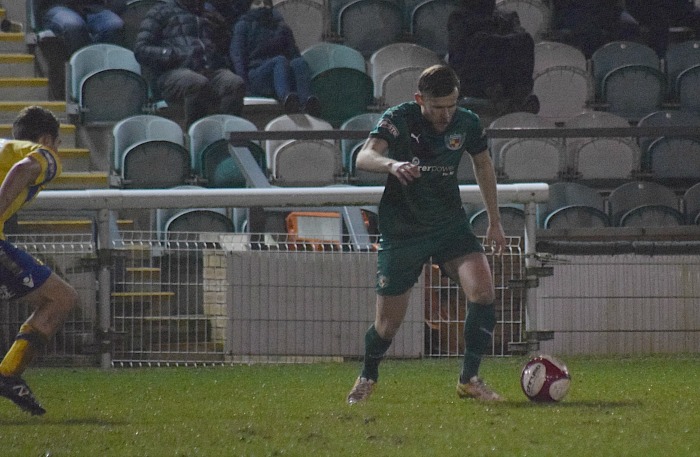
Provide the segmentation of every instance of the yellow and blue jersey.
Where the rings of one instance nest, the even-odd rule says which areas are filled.
[[[11,169],[15,164],[25,158],[30,157],[38,162],[41,167],[41,172],[34,183],[22,191],[3,214],[0,214],[0,239],[4,239],[4,223],[26,203],[32,200],[47,184],[61,174],[61,164],[56,152],[49,149],[39,144],[28,141],[0,139],[0,183],[4,180]]]

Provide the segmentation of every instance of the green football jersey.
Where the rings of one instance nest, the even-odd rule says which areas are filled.
[[[386,240],[419,236],[458,225],[469,227],[460,197],[457,176],[457,169],[464,152],[474,155],[487,149],[487,140],[478,116],[468,110],[458,107],[451,123],[443,133],[437,133],[427,119],[422,115],[420,106],[414,101],[389,108],[369,135],[386,140],[389,145],[388,156],[396,160],[410,162],[419,166],[422,175],[406,186],[402,185],[394,175],[389,174],[379,208],[379,229]]]

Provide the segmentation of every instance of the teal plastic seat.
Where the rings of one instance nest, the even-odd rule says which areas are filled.
[[[241,188],[246,187],[246,179],[231,155],[231,148],[238,147],[248,149],[253,155],[262,170],[266,168],[264,151],[261,147],[259,141],[252,141],[240,146],[232,146],[229,140],[230,133],[236,131],[256,131],[257,127],[248,120],[234,115],[216,114],[200,119],[192,124],[188,130],[189,144],[192,170],[202,179],[206,187],[215,188]]]
[[[135,115],[118,122],[113,129],[112,173],[117,179],[116,185],[125,188],[169,188],[184,184],[191,178],[191,161],[189,153],[184,145],[184,135],[180,126],[173,121],[159,116],[149,115]]]
[[[68,62],[66,76],[69,89],[68,111],[78,115],[81,123],[114,122],[142,112],[148,101],[148,90],[147,83],[141,74],[141,68],[131,50],[112,44],[100,43],[86,46],[73,53]]]
[[[368,106],[372,105],[374,89],[372,81],[366,70],[364,57],[357,51],[347,46],[333,43],[320,43],[305,50],[302,55],[309,65],[311,70],[311,91],[319,98],[321,105],[321,118],[329,122],[334,128],[338,128],[343,122],[354,116],[368,111]]]
[[[410,17],[410,34],[415,43],[431,50],[443,58],[448,53],[448,40],[447,25],[449,16],[457,7],[459,3],[455,0],[428,0],[420,3],[411,10]]]
[[[366,58],[370,57],[375,51],[388,44],[401,41],[404,34],[404,16],[402,4],[393,0],[354,0],[343,6],[340,10],[338,18],[338,32],[345,45],[357,50]]]

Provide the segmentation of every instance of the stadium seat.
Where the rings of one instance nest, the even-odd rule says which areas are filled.
[[[678,75],[675,86],[677,90],[676,97],[678,101],[680,110],[700,114],[700,63],[684,70]]]
[[[549,214],[544,221],[543,228],[548,229],[565,229],[588,228],[596,228],[609,226],[609,217],[602,211],[589,206],[577,205],[572,205],[560,208]]]
[[[372,80],[366,70],[365,58],[357,51],[341,44],[324,42],[312,46],[303,51],[302,55],[309,65],[311,72],[311,80],[312,92],[320,99],[322,110],[320,117],[337,128],[345,121],[354,116],[368,111],[368,107],[372,105],[374,92]]]
[[[700,224],[700,182],[688,188],[685,192],[682,199],[685,218],[687,224],[693,224],[697,225]]]
[[[670,185],[692,185],[700,179],[700,138],[689,138],[664,136],[656,139],[650,143],[646,151],[649,161],[651,174],[653,179]]]
[[[622,138],[594,137],[584,142],[578,143],[576,148],[573,152],[573,174],[576,178],[596,187],[601,186],[608,187],[617,185],[634,178],[635,174],[641,170],[641,154],[637,145],[631,140]]]
[[[397,69],[384,76],[379,89],[375,86],[375,93],[379,93],[377,100],[377,105],[383,109],[406,102],[415,101],[414,97],[420,76],[426,68],[425,67],[405,67]]]
[[[455,0],[427,0],[419,3],[410,10],[410,34],[415,43],[431,50],[441,57],[444,57],[448,52],[448,42],[447,23],[450,15],[457,7],[459,3]]]
[[[564,125],[568,128],[625,128],[631,126],[628,120],[615,114],[603,111],[588,110],[584,110],[566,121]],[[591,141],[594,137],[574,137],[566,139],[567,157],[568,165],[572,172],[575,172],[575,159],[577,152],[581,145]],[[636,139],[632,137],[624,137],[624,141],[632,142],[636,143]]]
[[[555,128],[556,124],[552,120],[546,119],[536,114],[525,112],[516,112],[501,116],[495,119],[489,124],[489,128]],[[514,138],[501,138],[495,137],[493,138],[489,136],[488,143],[489,148],[494,165],[498,169],[500,166],[499,160],[502,147]]]
[[[344,5],[340,10],[338,18],[338,27],[337,31],[344,45],[348,46],[358,51],[367,59],[377,50],[390,43],[401,41],[404,32],[403,27],[403,12],[401,4],[391,0],[354,0]]]
[[[184,135],[180,126],[173,121],[155,115],[135,115],[116,123],[112,131],[113,142],[112,167],[113,185],[126,188],[168,188],[184,184],[191,178],[191,161],[189,153],[184,145]]]
[[[382,95],[381,91],[384,78],[391,73],[399,69],[407,67],[419,67],[426,68],[430,66],[444,62],[437,53],[429,49],[414,43],[401,42],[389,44],[375,51],[370,58],[368,67],[375,89],[374,95],[378,100]]]
[[[156,209],[156,226],[159,240],[167,241],[167,234],[174,232],[192,232],[196,233],[207,232],[235,232],[235,225],[233,219],[229,217],[225,208],[190,208],[184,209],[174,208]],[[174,189],[202,189],[201,187],[192,185],[175,186]]]
[[[603,77],[601,91],[601,100],[604,104],[605,110],[624,117],[631,121],[635,122],[649,113],[661,109],[665,96],[665,79],[660,70],[644,65],[630,64],[617,67],[609,72]]]
[[[229,133],[236,131],[257,131],[256,125],[246,119],[231,115],[217,114],[200,119],[192,124],[188,131],[190,156],[192,161],[192,170],[203,182],[206,187],[215,188],[239,188],[246,187],[246,179],[231,155],[231,148],[240,147],[250,151],[260,166],[261,170],[266,170],[264,150],[260,147],[260,141],[252,141],[240,146],[231,146],[229,139]]]
[[[665,227],[683,225],[683,219],[682,214],[676,209],[663,205],[644,205],[633,209],[622,215],[619,222],[619,226],[624,227]]]
[[[266,157],[271,181],[275,184],[283,186],[300,185],[321,185],[332,184],[342,172],[341,152],[333,140],[308,140],[295,139],[291,140],[265,140]],[[327,122],[304,114],[280,115],[265,126],[265,131],[332,130],[332,126]]]
[[[521,205],[499,205],[499,210],[501,218],[501,223],[506,236],[522,236],[524,232],[525,220],[524,211]],[[484,236],[488,227],[488,215],[485,208],[482,208],[470,215],[470,220],[474,233],[478,236]]]
[[[552,182],[560,180],[565,171],[565,153],[560,141],[556,139],[524,138],[516,138],[505,143],[501,148],[498,160],[498,168],[499,178],[506,182],[532,182],[539,181]]]
[[[587,207],[592,208],[605,214],[605,205],[604,198],[596,189],[576,182],[563,181],[550,184],[549,189],[549,199],[547,202],[538,204],[538,224],[544,227],[544,222],[549,215],[560,209],[568,207]]]
[[[551,66],[534,75],[533,93],[538,97],[540,104],[538,115],[554,122],[562,122],[583,111],[594,96],[594,85],[590,74],[584,69],[573,66]]]
[[[677,100],[678,91],[677,80],[680,73],[693,66],[700,64],[700,40],[689,40],[678,43],[671,43],[668,48],[664,57],[665,72],[667,80],[667,92],[669,98]]]
[[[603,81],[607,74],[615,69],[627,65],[643,65],[660,71],[660,60],[655,51],[648,46],[641,43],[626,41],[613,41],[602,46],[595,51],[591,57],[591,64],[595,87],[597,100],[603,100]]]
[[[328,9],[324,1],[311,0],[276,0],[273,3],[275,9],[280,12],[286,22],[292,29],[297,46],[301,51],[315,44],[322,42],[324,38],[330,30],[328,13]]]
[[[553,67],[574,67],[588,72],[588,64],[585,56],[582,51],[575,47],[564,43],[549,41],[540,41],[535,44],[534,53],[534,65],[533,76],[541,73],[547,69]]]
[[[334,184],[338,177],[338,165],[341,153],[333,143],[321,140],[292,140],[284,143],[275,150],[271,159],[271,181],[274,185],[283,186],[321,186]]]
[[[141,75],[141,68],[131,50],[112,44],[99,43],[86,46],[75,52],[68,61],[66,74],[69,93],[67,111],[71,114],[77,115],[80,123],[115,122],[130,116],[142,113],[148,101],[148,84]]]
[[[496,0],[496,7],[502,11],[513,11],[517,13],[522,27],[532,36],[536,43],[539,41],[544,33],[550,29],[551,13],[548,0]]]
[[[679,210],[679,199],[671,189],[659,183],[643,181],[632,181],[623,184],[612,190],[608,198],[612,225],[617,226],[644,226],[677,225],[682,224],[683,218]]]
[[[696,126],[700,127],[700,115],[688,111],[672,110],[660,110],[649,113],[640,120],[637,125],[640,127],[649,127],[653,126],[657,127],[670,126]],[[650,171],[651,165],[648,151],[650,144],[659,137],[639,137],[638,140],[642,156],[642,169],[646,171]]]
[[[371,130],[375,127],[381,115],[381,114],[377,112],[360,114],[349,119],[342,124],[340,128],[342,130],[365,130],[369,132]],[[352,168],[353,158],[353,152],[358,145],[363,145],[366,139],[343,139],[340,143],[342,155],[342,165],[349,173]]]

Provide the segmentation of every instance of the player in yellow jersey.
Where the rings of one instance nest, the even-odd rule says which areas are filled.
[[[74,288],[29,254],[5,240],[4,225],[25,203],[33,199],[45,185],[60,174],[62,168],[56,152],[59,144],[59,122],[50,110],[37,106],[24,108],[13,123],[13,140],[0,139],[0,299],[13,301],[19,298],[33,309],[33,313],[21,326],[14,342],[0,364],[0,395],[9,399],[22,409],[34,415],[42,415],[46,411],[37,401],[21,375],[42,347],[54,334],[77,303],[78,296]]]

